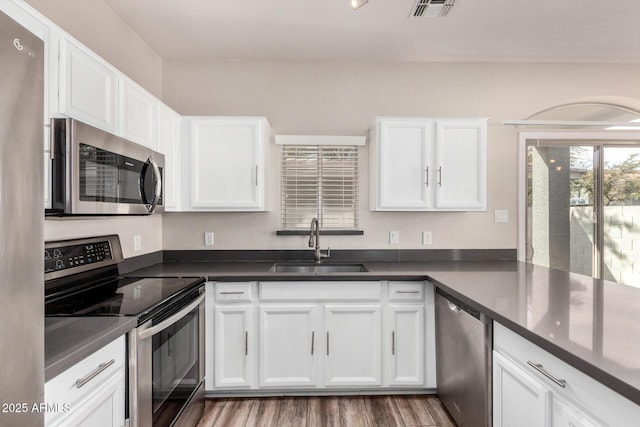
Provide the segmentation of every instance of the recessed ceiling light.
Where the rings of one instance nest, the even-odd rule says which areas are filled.
[[[365,4],[368,3],[368,0],[351,0],[351,7],[354,9],[352,10],[356,10]]]

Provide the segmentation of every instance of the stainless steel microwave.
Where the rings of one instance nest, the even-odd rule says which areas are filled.
[[[163,199],[163,181],[164,155],[145,147],[73,119],[56,119],[51,120],[51,209],[46,209],[45,214],[49,216],[86,215],[145,215],[164,212]]]

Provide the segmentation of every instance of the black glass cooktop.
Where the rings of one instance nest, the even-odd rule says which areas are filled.
[[[137,316],[140,321],[160,309],[170,301],[177,301],[199,287],[205,280],[201,278],[119,278],[56,300],[47,302],[45,306],[45,312],[47,316]]]

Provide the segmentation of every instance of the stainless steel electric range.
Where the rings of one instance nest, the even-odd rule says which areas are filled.
[[[140,427],[193,426],[201,416],[204,405],[204,278],[135,278],[120,276],[118,264],[124,260],[118,236],[112,235],[92,238],[46,242],[44,255],[45,281],[45,315],[50,316],[133,316],[137,318],[137,327],[128,334],[128,417],[131,425]]]

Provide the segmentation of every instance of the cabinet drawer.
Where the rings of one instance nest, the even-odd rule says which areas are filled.
[[[91,395],[93,391],[100,387],[119,374],[124,374],[126,365],[125,338],[122,336],[84,359],[52,379],[45,383],[45,401],[49,404],[57,404],[62,409],[66,403],[72,410],[82,400]],[[47,413],[45,418],[48,423],[59,416],[64,415],[63,409],[60,412]]]
[[[390,301],[410,301],[423,300],[424,296],[424,287],[423,282],[407,281],[408,282],[399,281],[394,282],[389,282],[389,291],[388,297]]]
[[[242,282],[238,283],[231,282],[227,283],[215,283],[215,297],[217,302],[242,302],[251,301],[252,297],[252,282]]]
[[[628,425],[628,420],[640,418],[640,407],[599,382],[573,367],[519,335],[494,321],[494,350],[510,359],[536,379],[543,383],[556,395],[584,409],[611,426],[618,425]],[[565,381],[565,387],[561,387],[527,363],[531,362],[557,379]]]
[[[352,300],[377,301],[381,300],[381,284],[377,281],[350,281],[346,282],[326,281],[300,282],[288,281],[290,282],[260,282],[260,296],[261,300],[266,301],[276,300],[281,301],[291,300],[302,301],[348,301]]]

